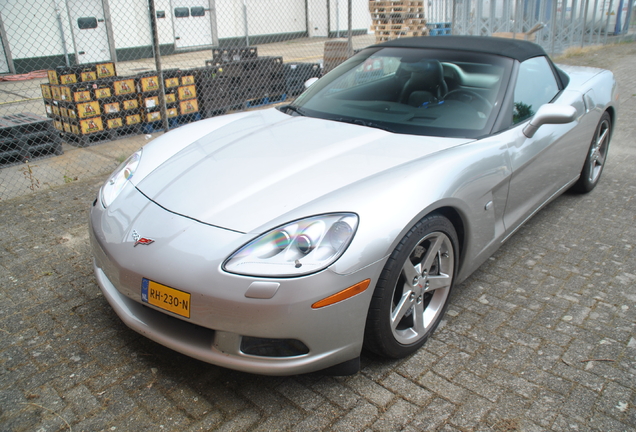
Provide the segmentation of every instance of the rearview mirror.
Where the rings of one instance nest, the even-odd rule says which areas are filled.
[[[523,134],[528,138],[532,138],[538,129],[545,124],[564,124],[572,122],[576,119],[577,111],[574,107],[567,105],[546,104],[541,106],[523,130]]]

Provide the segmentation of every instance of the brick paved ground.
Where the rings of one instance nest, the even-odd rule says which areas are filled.
[[[485,265],[457,289],[442,328],[416,355],[402,361],[387,361],[364,355],[362,373],[338,379],[314,374],[285,378],[262,377],[226,370],[190,359],[147,340],[125,327],[106,304],[93,279],[87,239],[86,212],[103,178],[69,185],[0,203],[0,431],[144,431],[218,430],[222,431],[323,430],[348,431],[436,430],[445,431],[636,431],[636,145],[636,43],[608,47],[567,61],[614,69],[621,87],[621,119],[613,139],[610,158],[599,187],[587,196],[564,195],[538,214]]]

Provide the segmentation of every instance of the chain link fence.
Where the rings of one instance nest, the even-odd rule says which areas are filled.
[[[5,0],[0,3],[0,201],[58,184],[108,173],[153,135],[198,120],[230,112],[288,103],[304,90],[304,81],[322,75],[360,48],[394,38],[426,35],[440,37],[450,34],[495,35],[533,40],[554,54],[568,47],[604,43],[610,35],[627,35],[632,18],[633,0],[428,0],[424,1],[334,0],[43,0]]]

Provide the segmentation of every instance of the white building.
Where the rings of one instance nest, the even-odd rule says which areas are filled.
[[[0,0],[0,73],[21,73],[63,65],[90,63],[98,61],[121,61],[153,57],[148,0]],[[213,46],[241,46],[306,37],[334,37],[339,32],[343,36],[347,28],[347,0],[155,0],[160,53],[167,54],[183,51],[207,49]],[[367,0],[352,0],[354,34],[366,33],[371,23]]]

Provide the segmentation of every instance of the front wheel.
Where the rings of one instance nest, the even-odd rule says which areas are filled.
[[[580,177],[576,183],[572,186],[571,191],[579,193],[586,193],[591,191],[597,184],[599,180],[606,161],[611,135],[611,117],[606,111],[601,118],[597,127],[584,164]]]
[[[380,355],[393,358],[402,358],[414,352],[422,346],[439,324],[446,310],[456,271],[458,246],[457,234],[451,222],[441,215],[432,214],[419,221],[404,237],[390,256],[383,270],[375,290],[369,310],[365,331],[365,347]]]

